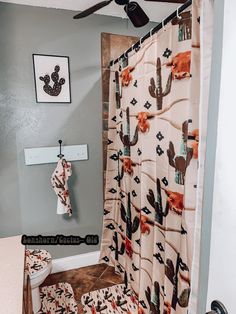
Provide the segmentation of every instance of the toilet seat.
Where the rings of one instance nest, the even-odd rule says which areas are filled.
[[[26,249],[25,254],[26,258],[25,263],[25,272],[32,278],[36,276],[46,268],[51,264],[51,262],[52,258],[49,252],[45,250],[33,249]]]

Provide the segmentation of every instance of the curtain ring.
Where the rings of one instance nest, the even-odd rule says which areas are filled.
[[[153,35],[153,33],[152,33],[154,29],[155,28],[152,28],[149,33],[150,37],[154,36]]]
[[[166,31],[165,23],[165,19],[162,20],[162,25],[163,31]]]
[[[180,16],[179,11],[179,10],[181,6],[177,8],[177,10],[176,15],[179,20],[183,19],[182,18],[182,16]]]
[[[124,58],[127,59],[128,59],[127,49],[124,53]]]
[[[135,50],[134,49],[134,45],[135,45],[134,43],[131,47],[131,51]]]
[[[139,45],[141,49],[142,46],[142,41],[143,37],[141,37],[139,41]]]

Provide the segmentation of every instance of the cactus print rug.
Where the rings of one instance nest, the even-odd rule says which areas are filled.
[[[110,76],[110,85],[108,147],[105,196],[103,232],[100,260],[114,266],[117,272],[121,274],[135,297],[136,308],[131,310],[132,300],[122,292],[122,287],[115,287],[108,290],[100,290],[83,297],[86,311],[94,313],[106,313],[171,314],[187,314],[191,289],[191,278],[194,241],[196,200],[198,176],[199,112],[200,82],[200,49],[199,23],[200,1],[197,0],[186,12],[181,20],[175,20],[143,43],[139,50],[111,67]],[[118,306],[121,299],[124,303],[122,307]]]
[[[40,288],[40,296],[42,301],[42,305],[41,310],[36,314],[77,314],[78,310],[77,307],[76,299],[75,301],[73,290],[70,284],[66,283],[59,283],[51,286],[47,286]]]
[[[85,314],[91,314],[100,313],[104,314],[121,313],[136,313],[138,306],[137,307],[138,301],[136,297],[133,293],[131,289],[126,289],[125,285],[123,284],[87,293],[82,296],[81,301]]]

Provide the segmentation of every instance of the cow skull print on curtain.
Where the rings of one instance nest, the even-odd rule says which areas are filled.
[[[129,290],[123,291],[132,291],[132,296],[128,302],[136,305],[136,313],[172,313],[187,314],[190,293],[195,216],[198,164],[199,92],[200,67],[199,30],[200,21],[197,7],[185,14],[182,20],[175,20],[143,43],[139,51],[129,56],[128,64],[124,69],[115,64],[111,69],[108,148],[103,235],[100,261],[114,266],[119,273],[123,275]],[[122,306],[115,302],[114,313],[127,313],[128,306],[125,301]],[[179,35],[183,30],[187,33],[185,37]]]

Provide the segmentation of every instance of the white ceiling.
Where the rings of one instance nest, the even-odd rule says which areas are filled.
[[[102,0],[5,0],[1,1],[0,2],[13,3],[17,4],[44,7],[51,8],[64,9],[68,10],[81,11],[97,3]],[[163,3],[147,2],[143,0],[135,0],[140,4],[149,17],[151,21],[159,22],[175,10],[178,6],[177,4],[169,3]],[[123,7],[115,4],[116,3],[112,3],[108,6],[98,11],[98,14],[121,17],[125,18],[126,16]]]

